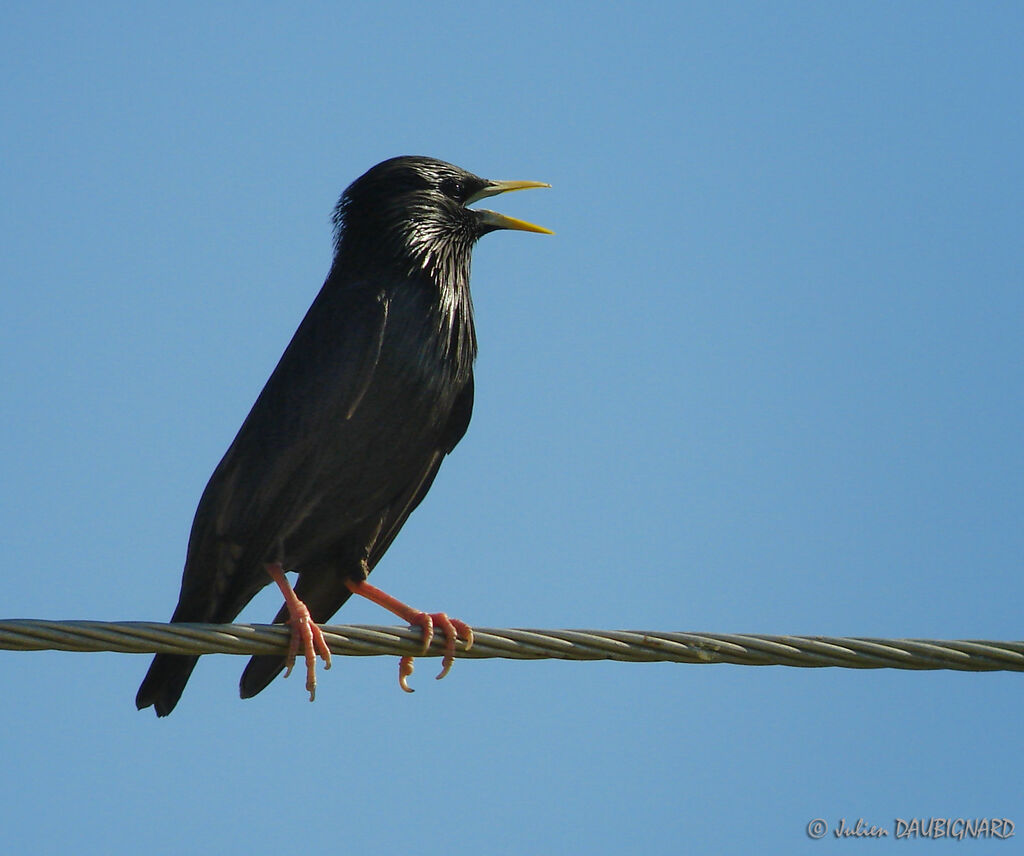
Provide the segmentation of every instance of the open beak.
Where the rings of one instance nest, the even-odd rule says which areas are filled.
[[[479,209],[478,213],[480,222],[489,230],[507,229],[547,234],[554,234],[551,230],[525,221],[510,217],[485,209]],[[547,183],[532,181],[489,181],[487,185],[467,200],[466,205],[471,204],[484,198],[511,191],[535,188],[542,188],[551,187]]]

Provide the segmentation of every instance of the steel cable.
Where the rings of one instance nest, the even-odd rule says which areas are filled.
[[[782,665],[796,667],[890,668],[915,670],[1024,671],[1024,641],[944,640],[641,631],[511,629],[474,627],[475,643],[469,652],[460,641],[456,655],[461,658],[607,660],[638,662],[727,663],[742,665]],[[137,653],[228,654],[285,654],[289,637],[289,630],[282,625],[218,624],[174,624],[141,622],[57,621],[20,619],[0,621],[0,650],[46,650]],[[321,625],[332,653],[353,656],[394,655],[419,655],[421,632],[418,628],[359,625]],[[426,656],[443,656],[444,638],[437,634]]]

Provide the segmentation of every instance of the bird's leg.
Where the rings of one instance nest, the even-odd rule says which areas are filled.
[[[473,643],[473,632],[471,627],[462,621],[450,618],[444,613],[427,613],[409,606],[365,581],[346,580],[346,585],[352,593],[361,596],[386,609],[413,626],[420,626],[423,630],[423,644],[422,653],[426,654],[433,639],[435,624],[444,632],[446,640],[445,652],[442,662],[442,669],[437,679],[444,678],[450,670],[454,661],[456,642],[461,637],[465,642],[465,649],[469,650]],[[405,656],[400,659],[399,670],[399,682],[404,691],[413,692],[406,679],[413,673],[413,657]]]
[[[290,674],[294,666],[300,643],[304,651],[307,672],[306,689],[310,693],[310,702],[315,700],[316,678],[315,664],[317,653],[323,658],[325,670],[331,668],[331,652],[319,627],[312,619],[308,608],[297,596],[286,578],[280,562],[266,565],[266,572],[280,588],[290,617],[288,623],[291,629],[289,649],[286,658],[285,678]]]

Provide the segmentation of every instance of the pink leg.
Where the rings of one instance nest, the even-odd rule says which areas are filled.
[[[442,629],[446,639],[445,654],[442,661],[442,670],[437,679],[444,678],[449,672],[454,661],[456,642],[459,638],[465,639],[465,649],[469,650],[473,643],[473,631],[469,625],[456,619],[451,619],[444,613],[426,613],[402,602],[365,581],[357,582],[349,580],[346,584],[352,593],[366,598],[391,612],[411,625],[421,627],[423,631],[423,653],[427,652],[433,639],[435,623]],[[399,681],[403,690],[407,692],[415,691],[407,684],[407,679],[413,672],[413,657],[405,656],[400,659],[399,668]]]
[[[316,678],[316,655],[320,654],[324,661],[326,670],[331,667],[331,652],[318,625],[313,621],[307,607],[296,595],[284,574],[282,567],[278,562],[266,565],[266,571],[281,590],[290,617],[288,623],[291,629],[291,637],[286,662],[285,678],[289,676],[293,668],[300,645],[304,652],[307,674],[306,688],[310,695],[310,701],[315,700]]]

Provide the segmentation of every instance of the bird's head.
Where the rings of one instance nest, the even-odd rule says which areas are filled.
[[[408,271],[419,269],[436,276],[452,269],[468,269],[470,251],[477,240],[488,232],[505,229],[551,234],[550,230],[487,210],[467,207],[478,200],[513,190],[548,187],[546,183],[530,181],[495,181],[484,179],[448,163],[427,157],[404,156],[387,160],[375,166],[351,184],[342,196],[334,212],[336,250],[339,258],[351,263],[360,259],[371,264],[394,263]]]

